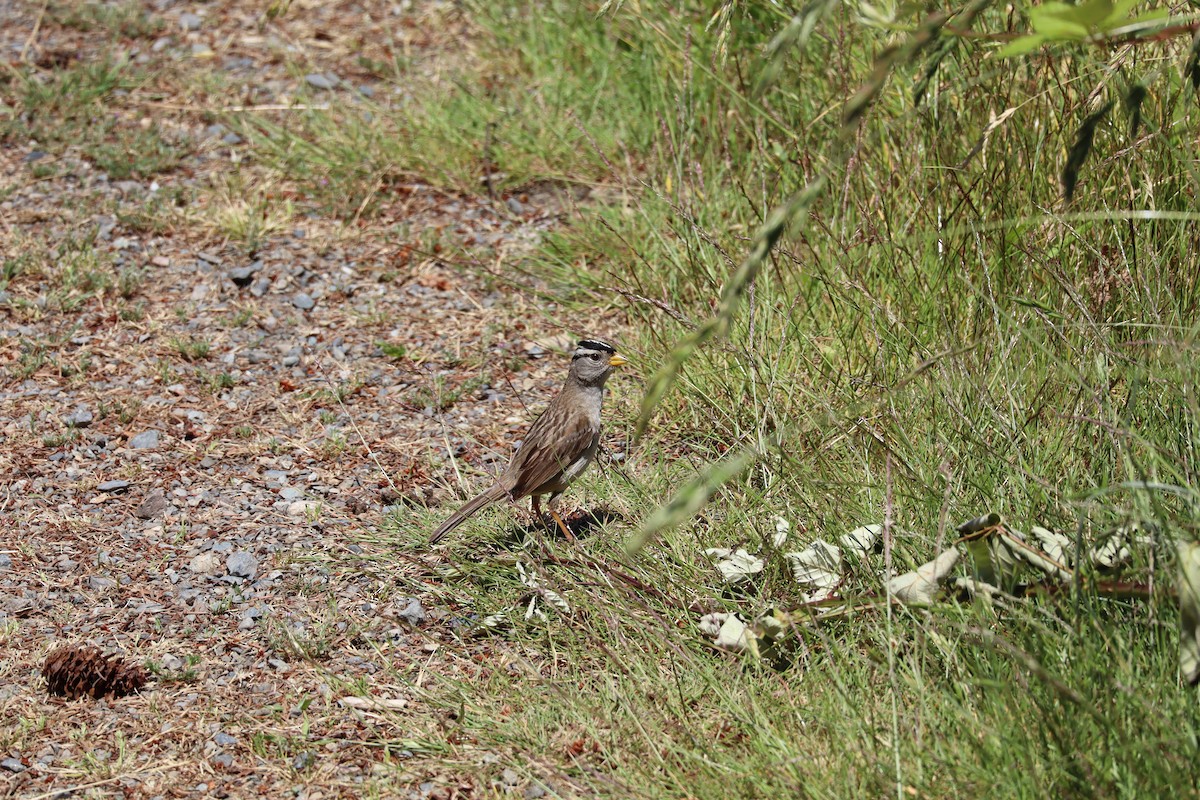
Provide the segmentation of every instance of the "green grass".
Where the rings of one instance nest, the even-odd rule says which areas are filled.
[[[98,168],[115,180],[147,177],[174,169],[191,150],[191,145],[183,138],[169,134],[155,122],[143,128],[138,110],[126,108],[126,99],[151,79],[123,59],[106,59],[93,62],[81,62],[44,76],[32,68],[10,70],[0,77],[5,96],[0,107],[0,142],[36,141],[42,150],[57,156],[76,146]],[[41,178],[56,174],[52,165],[35,166]]]
[[[679,365],[622,477],[594,471],[571,494],[624,513],[578,547],[521,556],[573,610],[524,619],[533,591],[512,566],[508,538],[483,539],[509,512],[489,511],[450,543],[455,571],[392,590],[425,591],[471,620],[502,619],[491,629],[464,628],[454,656],[492,658],[469,677],[420,684],[425,701],[456,713],[453,733],[426,741],[428,759],[489,781],[497,777],[478,752],[497,750],[564,795],[663,797],[1093,797],[1196,796],[1192,765],[1200,722],[1195,693],[1178,682],[1173,541],[1197,538],[1197,306],[1200,296],[1195,237],[1194,98],[1178,71],[1189,43],[1170,39],[1129,50],[1074,45],[1000,62],[986,39],[944,37],[923,51],[900,47],[883,80],[871,77],[875,56],[905,38],[831,5],[809,39],[765,59],[769,41],[790,22],[773,4],[736,4],[711,26],[712,8],[549,4],[476,6],[471,13],[487,34],[482,52],[449,81],[410,80],[411,98],[398,106],[353,102],[335,111],[238,120],[260,157],[325,208],[349,220],[373,213],[381,194],[414,176],[448,189],[485,195],[484,173],[500,193],[540,180],[606,189],[552,234],[510,276],[555,300],[530,327],[557,330],[559,308],[622,307],[630,322],[623,342],[647,380],[719,308],[729,312]],[[889,518],[895,529],[894,573],[929,561],[957,522],[994,510],[1022,530],[1039,523],[1090,543],[1126,519],[1157,522],[1160,532],[1119,578],[1151,589],[1147,600],[1114,598],[1086,564],[1079,585],[1060,593],[974,603],[950,597],[923,611],[881,605],[881,556],[854,571],[844,589],[857,613],[820,621],[801,609],[801,592],[776,560],[746,588],[726,589],[701,552],[711,546],[760,548],[778,513],[792,522],[798,545]],[[703,613],[734,610],[750,621],[772,608],[794,611],[780,667],[711,649],[696,627]],[[629,557],[622,546],[642,521],[715,460],[748,452],[749,466],[721,484],[699,513]],[[1136,139],[1119,104],[1097,130],[1071,206],[1063,205],[1060,173],[1097,98],[1119,101],[1134,80],[1148,86]],[[380,546],[415,547],[442,510],[402,517]],[[632,424],[637,390],[617,381],[609,428]],[[768,257],[747,259],[762,224],[784,234]],[[965,26],[989,34],[1009,30],[998,8]],[[842,115],[854,98],[868,98],[860,126],[842,127]],[[807,186],[816,188],[787,220],[770,216]],[[1140,486],[1177,486],[1191,501]]]

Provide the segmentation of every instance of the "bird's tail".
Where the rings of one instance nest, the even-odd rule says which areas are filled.
[[[429,541],[429,545],[434,545],[475,513],[485,506],[500,499],[505,496],[506,492],[500,485],[496,484],[468,502],[437,528],[432,535]]]

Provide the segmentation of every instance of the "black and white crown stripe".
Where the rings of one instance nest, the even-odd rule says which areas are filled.
[[[578,342],[578,348],[573,357],[577,357],[587,354],[580,351],[601,351],[613,355],[617,354],[614,346],[604,341],[598,340],[585,339]]]

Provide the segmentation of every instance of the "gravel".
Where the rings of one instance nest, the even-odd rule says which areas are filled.
[[[144,119],[190,146],[179,168],[120,181],[105,174],[75,146],[16,139],[0,155],[9,182],[0,201],[5,252],[85,241],[108,277],[130,268],[143,276],[127,288],[75,294],[68,314],[49,271],[28,270],[5,282],[0,340],[10,343],[10,381],[0,387],[0,456],[8,479],[0,564],[0,629],[9,631],[0,676],[0,730],[22,731],[0,756],[14,796],[39,796],[104,778],[97,791],[142,796],[296,797],[304,786],[327,796],[404,796],[395,781],[440,797],[455,779],[421,749],[407,753],[403,778],[380,742],[449,736],[437,711],[413,699],[402,714],[365,714],[337,702],[346,693],[403,696],[408,674],[429,682],[473,680],[479,665],[495,663],[493,637],[468,640],[453,622],[473,616],[468,601],[427,593],[436,562],[412,558],[426,508],[454,502],[441,487],[486,470],[488,452],[503,453],[561,381],[561,360],[528,357],[522,345],[549,332],[529,318],[545,287],[518,297],[497,293],[491,277],[406,251],[393,219],[416,231],[437,230],[469,249],[501,248],[510,259],[552,227],[569,204],[533,194],[496,215],[486,198],[451,197],[406,176],[403,193],[386,190],[354,231],[289,186],[256,184],[240,159],[238,134],[213,121],[192,94],[170,92],[173,75],[197,71],[194,85],[211,85],[211,70],[226,84],[217,106],[293,104],[297,63],[312,64],[303,83],[317,92],[344,88],[339,74],[366,81],[358,55],[386,60],[383,44],[392,30],[425,30],[389,17],[364,38],[363,54],[329,42],[356,41],[369,21],[334,4],[311,4],[246,35],[263,7],[233,0],[195,15],[193,3],[149,3],[168,24],[156,38],[123,37],[117,45],[132,58],[148,57],[154,86],[106,98],[106,123],[142,131]],[[48,699],[38,669],[53,646],[86,642],[165,671],[142,695],[95,702]],[[38,21],[38,4],[15,4],[0,41],[8,52],[69,53],[74,63],[101,63],[104,34]],[[281,210],[287,200],[295,214],[249,241],[208,226],[243,201]],[[118,753],[114,732],[153,762],[113,757],[99,770],[75,776],[85,754]],[[452,17],[420,34],[458,49],[467,24]],[[607,333],[618,314],[592,319],[556,318],[556,326]],[[207,342],[208,353],[185,359],[175,342]],[[504,393],[455,392],[480,378]],[[387,83],[380,83],[374,103],[401,102]],[[380,343],[404,347],[402,358],[384,356]],[[435,410],[430,392],[458,398]],[[359,791],[381,769],[380,791]],[[26,343],[46,358],[21,362]]]

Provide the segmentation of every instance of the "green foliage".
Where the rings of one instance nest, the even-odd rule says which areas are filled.
[[[552,760],[597,795],[708,798],[787,796],[1190,796],[1200,708],[1177,681],[1179,612],[1168,594],[1176,541],[1200,537],[1195,504],[1152,487],[1194,487],[1200,470],[1200,405],[1195,388],[1200,270],[1195,238],[1194,104],[1180,101],[1196,74],[1158,66],[1188,62],[1186,41],[1142,37],[1128,49],[1105,45],[1133,22],[1132,5],[1083,4],[1034,17],[1058,58],[1018,58],[994,45],[1008,26],[1005,9],[980,2],[931,14],[917,5],[845,7],[817,1],[788,16],[774,3],[584,5],[568,2],[476,4],[471,17],[493,37],[474,65],[444,84],[414,83],[401,109],[362,102],[280,121],[244,116],[241,127],[259,154],[334,212],[353,219],[410,176],[480,195],[540,179],[599,187],[520,267],[552,302],[529,325],[549,329],[618,305],[629,321],[624,343],[650,382],[626,472],[593,470],[577,490],[642,523],[642,550],[627,558],[621,521],[546,555],[515,550],[525,535],[503,527],[469,542],[436,581],[423,574],[405,592],[432,592],[465,621],[457,652],[465,662],[487,647],[520,663],[433,685],[423,703],[455,710],[456,741]],[[705,546],[767,548],[774,514],[790,519],[797,538],[832,538],[861,524],[890,520],[892,573],[907,571],[945,547],[952,523],[990,510],[1088,538],[1124,520],[1154,521],[1159,532],[1131,574],[1153,586],[1146,601],[1101,596],[1090,572],[1061,594],[893,610],[877,600],[883,578],[873,566],[853,572],[844,589],[858,610],[830,622],[810,619],[794,581],[774,564],[735,590],[723,584],[701,554]],[[713,652],[694,627],[700,614],[715,610],[755,616],[769,608],[791,610],[790,648],[772,667]],[[429,522],[400,511],[377,545],[407,553]],[[415,407],[447,408],[465,389],[434,383],[406,399]],[[399,682],[416,679],[385,654],[376,661]],[[377,585],[398,592],[390,559]],[[528,702],[531,680],[547,690],[548,702]],[[614,428],[635,412],[616,403]],[[1113,124],[1120,99],[1130,124]]]
[[[1144,3],[1144,0],[1087,0],[1076,4],[1061,2],[1044,2],[1026,9],[1030,24],[1036,33],[1016,39],[998,51],[997,57],[1012,57],[1029,53],[1048,42],[1081,42],[1087,40],[1097,41],[1116,31],[1127,33],[1154,28],[1169,15],[1168,9],[1156,9],[1136,16],[1132,14],[1135,7]]]
[[[43,76],[34,70],[14,71],[7,76],[11,92],[9,113],[0,115],[0,141],[35,140],[47,153],[60,154],[70,147],[77,147],[112,178],[146,177],[172,169],[190,152],[191,146],[187,141],[167,134],[157,124],[144,128],[139,124],[140,115],[122,108],[123,99],[146,78],[127,62],[120,60],[104,60],[92,63],[82,63]]]

